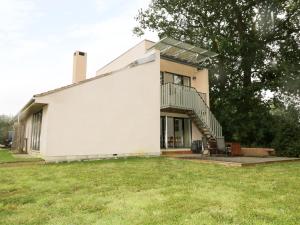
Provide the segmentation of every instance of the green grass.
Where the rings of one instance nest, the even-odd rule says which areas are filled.
[[[300,220],[300,163],[284,163],[244,168],[226,167],[219,165],[204,164],[187,161],[164,158],[131,158],[125,159],[85,162],[38,165],[19,167],[0,168],[0,224],[43,224],[47,225],[120,224],[124,225],[145,224],[168,224],[172,225],[179,224],[227,225],[267,224],[298,225]]]
[[[14,157],[14,156],[9,150],[1,149],[0,150],[0,165],[1,163],[14,162],[18,162],[23,161],[21,162],[26,161],[26,162],[30,161],[39,161],[42,159],[38,158],[22,158]]]

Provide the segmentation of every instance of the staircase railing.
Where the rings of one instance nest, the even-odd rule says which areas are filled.
[[[166,83],[168,84],[161,85],[161,108],[173,108],[193,111],[194,113],[200,121],[203,129],[207,129],[212,136],[216,138],[222,137],[222,127],[208,107],[205,102],[205,101],[197,91],[195,88],[186,86],[178,85],[170,83]]]

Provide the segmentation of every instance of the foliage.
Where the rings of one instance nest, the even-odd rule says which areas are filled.
[[[192,0],[188,1],[182,0],[153,0],[147,10],[140,10],[136,18],[139,24],[133,31],[138,35],[142,35],[146,29],[158,32],[159,37],[168,36],[215,51],[220,55],[212,60],[208,60],[202,63],[201,67],[208,67],[210,71],[211,103],[212,110],[223,126],[224,133],[227,140],[241,141],[243,145],[270,146],[274,137],[278,137],[278,132],[273,130],[274,120],[271,113],[272,97],[277,101],[282,95],[291,97],[295,103],[300,99],[300,1],[296,0],[285,1],[281,0],[264,0],[260,1],[254,0],[241,1],[237,0]],[[266,91],[273,93],[266,95]]]
[[[300,116],[299,109],[292,105],[290,105],[287,110],[282,107],[279,110],[278,108],[273,112],[274,116],[273,115],[274,125],[273,129],[274,137],[272,142],[272,146],[276,149],[277,154],[283,156],[287,156],[300,157]]]
[[[300,200],[299,178],[300,168],[300,163],[285,163],[243,168],[228,167],[158,157],[156,158],[137,158],[106,160],[99,161],[25,166],[5,168],[0,166],[0,225],[20,224],[24,225],[39,224],[49,225],[66,224],[114,224],[131,225],[135,224],[162,225],[186,224],[213,225],[262,224],[291,225],[299,224],[300,218],[299,212]]]
[[[13,120],[11,116],[4,115],[0,115],[0,144],[5,144],[5,142],[8,137],[8,131],[10,131],[12,130]]]

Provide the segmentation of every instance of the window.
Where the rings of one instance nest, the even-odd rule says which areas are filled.
[[[162,72],[161,71],[160,76],[161,85],[169,83],[173,83],[178,85],[191,86],[190,77],[176,74],[167,72]]]
[[[183,85],[186,86],[191,86],[190,79],[190,77],[183,76]]]
[[[169,83],[173,83],[174,81],[173,74],[169,73],[163,73],[164,80],[163,78],[164,84]]]
[[[32,124],[31,141],[31,149],[34,150],[39,150],[40,148],[40,139],[41,131],[42,115],[42,111],[40,111],[38,112],[33,114],[32,120]]]
[[[173,75],[174,79],[174,84],[182,85],[183,83],[183,77],[179,75]]]

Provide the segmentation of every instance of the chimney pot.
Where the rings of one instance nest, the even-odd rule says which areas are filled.
[[[77,83],[86,79],[87,61],[87,55],[85,52],[77,51],[75,53],[74,51],[73,62],[73,83]]]

